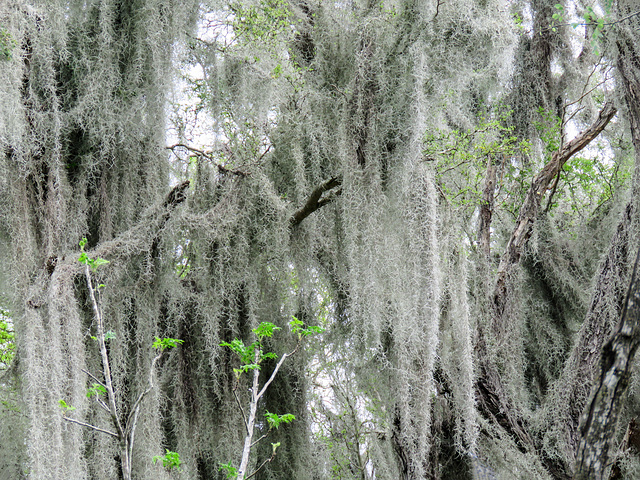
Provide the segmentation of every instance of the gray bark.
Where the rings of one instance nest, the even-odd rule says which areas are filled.
[[[587,479],[601,479],[605,477],[608,468],[610,453],[618,419],[624,402],[626,392],[630,381],[633,359],[640,343],[640,279],[637,271],[640,258],[640,249],[637,255],[629,289],[619,324],[611,338],[604,344],[600,359],[600,374],[580,426],[581,437],[578,448],[574,478],[578,480]]]

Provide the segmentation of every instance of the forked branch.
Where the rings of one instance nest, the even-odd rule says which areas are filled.
[[[324,182],[314,189],[303,206],[294,212],[290,219],[291,226],[297,226],[306,218],[311,214],[320,208],[333,200],[333,197],[326,197],[322,198],[323,194],[341,185],[343,181],[338,177],[334,177]],[[337,190],[335,194],[336,196],[341,194],[341,190]]]

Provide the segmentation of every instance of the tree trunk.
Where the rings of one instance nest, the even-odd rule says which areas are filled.
[[[640,250],[638,250],[630,284],[620,321],[613,335],[603,346],[600,361],[600,374],[580,426],[580,440],[576,457],[575,480],[599,480],[605,478],[609,467],[610,450],[616,433],[616,427],[630,381],[634,357],[640,343],[640,277],[637,272],[640,259]]]

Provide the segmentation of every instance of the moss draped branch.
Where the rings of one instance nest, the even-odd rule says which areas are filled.
[[[314,189],[303,206],[294,212],[290,219],[291,225],[296,226],[298,225],[311,214],[323,206],[331,202],[335,196],[322,198],[323,194],[341,185],[343,181],[338,177],[334,177],[324,182]],[[336,195],[341,195],[341,190],[336,191]]]

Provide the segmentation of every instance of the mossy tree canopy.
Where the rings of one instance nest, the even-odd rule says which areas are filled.
[[[640,11],[634,1],[533,0],[372,1],[262,0],[179,2],[168,0],[9,0],[0,5],[0,347],[0,478],[121,479],[123,461],[118,438],[68,421],[70,405],[74,419],[109,431],[139,408],[131,465],[132,478],[222,479],[239,460],[247,427],[241,407],[251,401],[249,388],[237,389],[238,359],[228,347],[236,339],[250,345],[263,321],[282,329],[260,345],[278,357],[261,359],[259,381],[274,380],[257,404],[256,440],[269,431],[268,439],[255,445],[248,469],[259,479],[324,479],[571,478],[584,461],[590,418],[580,429],[580,419],[598,377],[611,332],[639,333],[618,328],[640,235],[637,203],[640,180]],[[616,450],[640,407],[632,347],[622,354],[629,367],[616,411],[601,427],[608,432],[598,478],[637,475],[640,465],[636,449]],[[89,258],[109,260],[91,272],[106,333],[98,343],[92,288],[78,259],[80,239]],[[108,356],[118,419],[91,394],[104,381],[101,343]],[[289,326],[292,317],[323,329],[297,349],[298,337]],[[152,460],[167,451],[180,454],[180,473]],[[263,413],[295,415],[295,421],[271,429]],[[183,341],[157,359],[153,342],[169,338]]]

